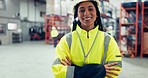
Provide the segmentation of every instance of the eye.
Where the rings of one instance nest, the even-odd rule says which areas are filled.
[[[85,10],[84,9],[80,9],[79,12],[85,12]]]
[[[93,11],[95,9],[92,8],[88,8],[89,11]]]

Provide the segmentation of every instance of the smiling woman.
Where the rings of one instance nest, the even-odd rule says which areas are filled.
[[[54,74],[55,78],[105,78],[103,77],[112,78],[118,78],[118,76],[122,68],[121,57],[121,55],[118,47],[116,42],[113,37],[104,32],[103,31],[103,27],[101,23],[100,13],[99,11],[97,2],[94,0],[80,0],[74,7],[74,17],[73,28],[71,33],[67,34],[63,37],[61,39],[56,48],[56,51],[57,57],[54,63],[53,62],[52,70]],[[78,21],[77,19],[78,17]]]

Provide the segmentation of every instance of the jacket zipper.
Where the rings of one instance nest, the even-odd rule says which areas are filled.
[[[89,38],[89,32],[87,32],[87,38]]]

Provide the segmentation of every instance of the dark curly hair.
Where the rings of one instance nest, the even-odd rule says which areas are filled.
[[[103,28],[101,20],[100,13],[98,6],[98,3],[96,1],[92,0],[88,0],[90,3],[91,1],[94,6],[96,10],[96,13],[98,17],[97,17],[95,22],[94,24],[95,28],[97,26],[99,26],[99,30],[103,31]],[[74,9],[74,18],[72,31],[76,30],[77,23],[80,27],[81,25],[81,24],[79,20],[76,20],[76,19],[78,16],[78,9],[79,5],[83,2],[81,2],[75,5],[73,11]]]

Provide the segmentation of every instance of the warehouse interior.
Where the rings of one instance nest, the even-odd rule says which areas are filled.
[[[58,31],[58,41],[67,33],[71,32],[73,20],[73,6],[80,0],[0,0],[0,62],[0,78],[54,78],[53,73],[52,75],[51,67],[55,57],[55,53],[54,40],[51,35],[51,31],[54,26]],[[123,58],[121,75],[120,73],[119,78],[144,78],[148,77],[147,71],[148,69],[148,30],[148,0],[96,0],[99,4],[99,9],[104,31],[108,33],[114,37],[118,44],[121,53]]]

